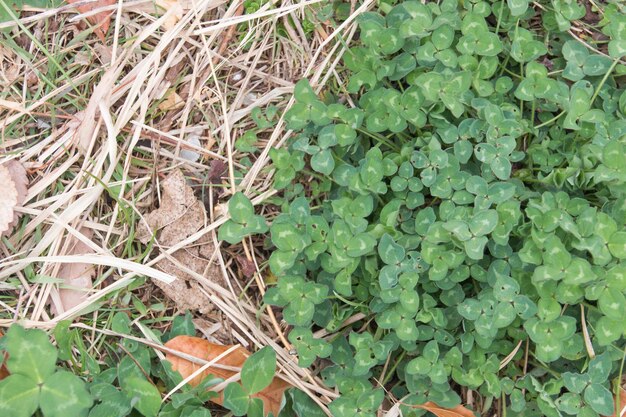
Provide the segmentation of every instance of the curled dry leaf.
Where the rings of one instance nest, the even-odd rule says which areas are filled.
[[[105,42],[105,35],[109,28],[111,16],[114,11],[103,11],[87,17],[87,20],[93,25],[97,26],[94,30],[94,32],[102,42]],[[86,13],[96,9],[112,5],[117,3],[117,0],[95,0],[95,1],[85,4],[77,6],[77,10],[81,13]],[[70,4],[78,2],[80,0],[66,0]]]
[[[203,204],[197,200],[192,190],[181,171],[176,170],[161,183],[161,193],[162,197],[160,207],[145,216],[148,227],[142,221],[138,227],[138,239],[144,243],[149,242],[152,237],[153,233],[157,233],[157,240],[161,247],[167,247],[175,245],[192,235],[203,227],[207,218]],[[190,274],[181,269],[168,257],[156,263],[156,267],[164,272],[177,277],[170,285],[157,280],[153,280],[163,291],[170,298],[174,301],[181,310],[197,310],[203,313],[210,312],[212,306],[202,291],[201,284]],[[171,257],[196,273],[214,282],[222,284],[222,276],[220,270],[210,260],[213,255],[214,248],[207,235],[192,245],[183,248],[173,253]]]
[[[28,179],[24,168],[18,161],[12,160],[0,165],[0,189],[3,193],[0,193],[0,236],[7,231],[11,231],[19,219],[20,214],[14,210],[16,206],[20,206],[24,203],[27,192]]]
[[[453,408],[445,408],[440,406],[433,402],[427,402],[421,405],[415,407],[420,408],[428,411],[438,417],[475,417],[474,413],[461,405],[459,405]]]
[[[88,298],[88,290],[92,289],[95,272],[94,265],[83,263],[63,263],[58,271],[57,278],[63,279],[63,287],[59,289],[59,297],[60,303],[53,303],[52,307],[52,311],[54,315],[60,314],[80,304]],[[65,249],[65,255],[83,255],[96,253],[86,244],[74,237],[70,235],[63,246]],[[88,239],[92,238],[93,234],[92,230],[84,227],[78,231]]]
[[[188,336],[177,336],[164,345],[168,348],[179,351],[206,361],[211,361],[232,347],[214,344],[200,338]],[[278,415],[283,394],[292,385],[276,377],[269,386],[253,396],[262,400],[264,404],[265,416],[271,411],[274,415]],[[167,353],[166,360],[172,364],[172,368],[177,371],[185,378],[191,375],[202,366],[172,354]],[[239,347],[218,361],[218,365],[241,368],[246,359],[251,355],[245,348]],[[207,375],[213,375],[220,378],[227,379],[237,373],[233,371],[214,367],[210,367],[190,381],[190,385],[197,386]],[[210,400],[221,405],[223,399],[222,392],[219,396]]]

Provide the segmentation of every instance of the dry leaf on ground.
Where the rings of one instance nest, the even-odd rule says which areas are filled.
[[[615,398],[615,405],[616,409],[614,414],[610,417],[622,417],[626,416],[626,390],[623,389],[625,388],[620,388],[620,393],[619,406],[617,403],[617,398]]]
[[[9,376],[10,374],[7,367],[6,366],[6,362],[8,358],[8,354],[6,352],[0,351],[0,380],[1,380]],[[3,335],[3,331],[0,331],[0,339],[1,339]]]
[[[114,11],[103,11],[87,17],[87,19],[92,25],[99,26],[94,29],[94,32],[102,42],[105,42],[105,35],[109,28],[111,16]],[[117,0],[97,0],[90,3],[77,6],[77,10],[81,13],[86,13],[99,8],[112,5],[117,3]],[[78,2],[80,0],[66,0],[70,4]]]
[[[63,288],[59,288],[59,293],[60,305],[53,302],[52,311],[54,315],[60,314],[80,304],[87,299],[89,295],[88,290],[92,289],[95,272],[94,265],[83,263],[63,263],[58,271],[57,277],[63,280]],[[78,255],[93,254],[94,250],[84,243],[71,235],[63,247],[67,249],[64,255]],[[78,231],[90,240],[93,235],[92,230],[84,227]]]
[[[181,20],[185,13],[193,7],[193,3],[188,0],[156,0],[157,5],[165,10],[170,12],[169,17],[164,21],[163,26],[166,30],[170,30]]]
[[[0,236],[5,232],[12,230],[21,215],[14,210],[16,206],[21,206],[26,198],[28,181],[24,167],[18,161],[12,160],[0,165],[0,190],[3,190],[0,194]]]
[[[161,192],[162,198],[160,207],[145,216],[149,229],[142,220],[139,225],[137,238],[144,243],[149,242],[153,233],[157,233],[157,240],[161,247],[167,248],[177,244],[201,229],[205,225],[206,215],[203,204],[197,200],[192,190],[181,171],[176,170],[161,183]],[[174,301],[181,310],[197,310],[202,313],[206,313],[212,310],[212,306],[201,290],[201,284],[191,275],[177,267],[170,259],[165,258],[157,263],[155,267],[178,278],[170,284],[153,280],[163,291],[170,298]],[[202,239],[191,246],[182,248],[171,255],[179,263],[210,280],[222,284],[223,282],[221,271],[209,261],[214,252],[214,248],[207,235]]]
[[[157,107],[164,112],[181,108],[183,107],[185,103],[183,99],[178,95],[174,89],[170,89],[165,93],[163,101],[159,103]]]
[[[423,409],[428,411],[438,417],[475,417],[474,413],[461,405],[459,405],[453,408],[447,408],[441,407],[433,402],[428,402],[421,405],[414,407]]]
[[[203,360],[210,361],[226,351],[233,346],[216,345],[200,338],[188,336],[177,336],[165,344],[168,348],[179,351]],[[276,377],[268,387],[253,396],[263,401],[266,416],[271,411],[274,415],[278,415],[283,394],[292,385]],[[172,364],[172,368],[177,371],[185,378],[197,371],[202,366],[168,353],[165,358]],[[250,354],[245,348],[239,347],[218,361],[220,365],[235,367],[241,367]],[[236,372],[218,368],[210,367],[189,382],[193,386],[198,385],[207,375],[214,375],[220,378],[226,379],[236,374]],[[223,398],[221,392],[218,397],[210,400],[221,405]]]

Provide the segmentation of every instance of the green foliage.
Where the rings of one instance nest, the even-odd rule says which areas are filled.
[[[2,414],[18,417],[30,417],[39,407],[44,417],[58,417],[70,415],[79,417],[87,415],[93,401],[87,390],[85,382],[77,376],[64,370],[58,370],[56,366],[57,356],[57,350],[50,342],[46,334],[40,330],[28,330],[14,324],[0,341],[1,347],[8,355],[6,366],[11,374],[0,382],[0,410]]]
[[[22,9],[26,6],[43,9],[59,7],[63,2],[63,0],[9,0],[0,3],[0,23],[16,20]]]
[[[7,367],[11,374],[0,382],[0,412],[3,416],[28,417],[35,414],[50,417],[82,416],[89,417],[121,417],[130,416],[159,417],[209,417],[210,413],[204,403],[218,394],[206,389],[222,381],[211,376],[194,388],[184,386],[171,396],[171,402],[162,405],[161,389],[172,390],[182,379],[180,375],[172,371],[168,363],[157,361],[153,350],[129,339],[123,339],[120,344],[123,349],[117,349],[104,356],[104,370],[90,362],[91,358],[84,351],[83,367],[90,368],[89,382],[76,375],[74,369],[66,370],[57,365],[57,358],[71,362],[75,359],[65,350],[71,347],[83,352],[82,342],[75,330],[69,330],[69,322],[60,322],[54,332],[59,350],[50,342],[47,335],[42,330],[27,330],[18,325],[11,326],[5,336],[0,339],[0,349],[8,354]],[[130,320],[126,314],[119,312],[112,316],[112,327],[118,332],[131,335]],[[178,327],[171,330],[170,337],[181,331],[187,318],[175,320]],[[154,337],[161,337],[155,330]],[[121,351],[128,353],[120,356]]]
[[[220,240],[224,240],[231,244],[240,242],[246,236],[253,234],[262,233],[266,232],[268,228],[264,218],[254,214],[254,207],[248,198],[241,192],[237,192],[230,199],[228,205],[228,209],[231,219],[229,220],[219,228],[218,235]]]
[[[334,416],[372,416],[384,398],[381,384],[408,405],[432,401],[447,407],[461,402],[452,384],[470,388],[491,401],[506,396],[513,415],[609,415],[613,410],[611,378],[618,376],[624,347],[626,303],[626,163],[626,92],[617,75],[626,73],[617,59],[626,55],[626,15],[621,5],[609,1],[596,28],[608,38],[608,57],[591,50],[568,32],[572,21],[585,17],[585,8],[575,1],[553,0],[538,8],[527,0],[418,2],[410,0],[382,2],[377,10],[358,16],[360,38],[344,55],[345,100],[318,97],[305,79],[295,84],[295,103],[285,116],[289,128],[295,131],[286,148],[272,151],[277,189],[284,190],[280,214],[271,221],[269,242],[275,247],[267,264],[279,282],[267,291],[265,302],[282,307],[285,321],[294,327],[288,337],[298,353],[299,366],[309,366],[318,358],[328,358],[321,372],[324,382],[342,395],[329,405]],[[530,339],[529,370],[523,369],[523,348],[501,369],[500,363],[520,343]],[[586,324],[597,359],[588,360],[582,328]],[[366,318],[336,334],[340,322],[361,313]],[[321,340],[313,334],[321,328],[332,336]]]
[[[276,353],[271,347],[266,346],[249,357],[244,364],[241,371],[241,380],[244,390],[251,395],[260,392],[272,382],[275,373],[276,365]]]

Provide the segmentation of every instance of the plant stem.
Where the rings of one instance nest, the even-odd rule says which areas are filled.
[[[601,89],[607,80],[610,75],[613,71],[619,62],[619,58],[616,58],[613,62],[610,68],[609,68],[597,87],[590,101],[590,108],[592,107],[595,100],[599,94]]]
[[[534,129],[538,129],[548,125],[557,120],[561,117],[567,112],[563,111],[551,119],[539,125],[534,127]]]

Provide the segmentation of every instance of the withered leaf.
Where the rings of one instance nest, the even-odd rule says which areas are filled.
[[[94,30],[94,32],[102,42],[105,42],[105,35],[110,26],[110,21],[113,11],[103,11],[87,17],[87,20],[93,25],[97,26]],[[93,2],[77,6],[77,10],[81,13],[86,13],[99,8],[112,5],[117,3],[117,0],[98,0]],[[78,2],[80,0],[66,0],[70,4]]]
[[[54,304],[52,310],[55,315],[60,314],[80,304],[87,299],[89,295],[88,290],[92,288],[95,274],[94,265],[83,263],[63,263],[58,271],[58,278],[63,279],[63,287],[59,289],[60,305]],[[67,239],[65,246],[66,250],[65,255],[82,255],[94,253],[94,250],[86,244],[72,236]],[[78,231],[90,240],[93,235],[92,230],[84,227]]]
[[[430,401],[420,405],[416,406],[416,408],[420,408],[426,410],[435,415],[439,417],[475,417],[474,413],[461,405],[459,405],[453,408],[446,408],[442,407],[435,403]]]
[[[144,217],[149,227],[147,229],[144,222],[139,222],[137,238],[146,244],[156,232],[157,240],[162,247],[174,246],[204,227],[207,216],[204,207],[197,199],[181,171],[177,170],[161,182],[161,193],[162,197],[160,207]],[[203,313],[207,313],[212,309],[212,305],[202,291],[201,283],[190,274],[180,268],[168,257],[155,264],[157,268],[178,278],[170,284],[154,280],[155,284],[159,286],[168,297],[172,299],[181,310],[197,310]],[[171,257],[197,274],[202,275],[207,279],[222,284],[222,278],[221,271],[210,260],[214,252],[214,248],[207,235],[194,244],[180,249],[173,253]]]
[[[15,211],[15,207],[20,206],[24,203],[28,188],[28,179],[24,167],[18,161],[12,160],[0,164],[0,190],[3,190],[0,194],[0,237],[3,233],[11,231],[19,219],[20,214]]]
[[[177,336],[164,345],[168,348],[179,351],[209,362],[233,346],[217,345],[200,338],[188,336]],[[276,376],[268,387],[253,396],[262,400],[264,404],[265,416],[271,411],[274,415],[278,415],[283,394],[291,385]],[[168,353],[165,359],[172,364],[172,368],[177,371],[185,378],[197,371],[202,366],[172,354]],[[244,347],[239,347],[218,361],[220,365],[240,368],[251,354]],[[193,386],[197,386],[207,375],[213,375],[225,379],[237,374],[233,371],[214,367],[210,367],[189,382]],[[222,392],[211,401],[221,405],[223,400]]]
[[[8,358],[8,354],[4,351],[0,351],[0,380],[1,380],[9,376],[10,374],[7,367],[6,366],[6,362]],[[4,332],[0,331],[0,340],[3,336],[3,333]]]

